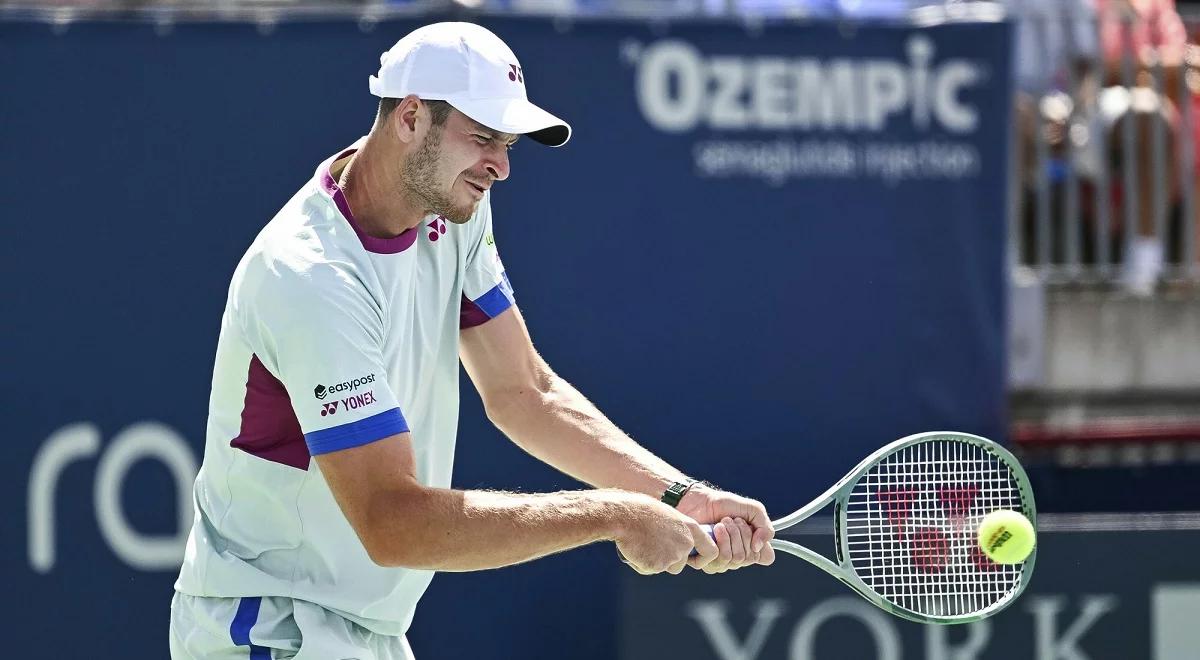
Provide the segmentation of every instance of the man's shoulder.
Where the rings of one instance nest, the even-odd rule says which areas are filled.
[[[252,246],[235,278],[255,299],[271,298],[299,303],[327,297],[331,294],[365,290],[367,280],[356,263],[332,258],[328,254],[304,245],[297,246],[290,243],[268,244]]]
[[[298,196],[282,209],[263,229],[247,250],[234,276],[233,285],[240,298],[254,298],[260,305],[272,300],[294,304],[302,304],[328,298],[334,294],[341,298],[353,291],[364,292],[372,278],[359,250],[346,242],[357,240],[349,226],[339,226],[329,218],[318,199],[302,199]]]
[[[354,269],[359,266],[357,237],[347,224],[339,221],[336,208],[330,199],[311,187],[298,192],[263,228],[246,253],[246,261],[261,271],[262,276],[285,280],[297,275],[303,279],[317,277],[321,274]]]

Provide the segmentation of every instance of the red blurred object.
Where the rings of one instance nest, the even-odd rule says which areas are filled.
[[[905,525],[910,514],[912,505],[916,498],[917,491],[909,489],[881,489],[876,492],[877,498],[887,510],[889,521],[895,529],[895,533],[898,538],[903,538],[905,530]]]
[[[1030,448],[1064,445],[1085,445],[1115,443],[1150,443],[1200,441],[1200,420],[1161,422],[1141,420],[1107,420],[1068,426],[1060,426],[1029,422],[1014,424],[1013,429],[1013,439],[1016,444]]]
[[[949,516],[956,517],[966,516],[980,489],[978,485],[972,484],[958,486],[945,486],[939,487],[937,495],[939,503],[946,511]]]
[[[999,569],[1000,565],[988,558],[977,544],[971,544],[970,557],[978,570],[983,571],[994,571]]]
[[[926,527],[914,529],[911,536],[910,545],[910,551],[914,565],[919,570],[929,573],[941,572],[947,564],[949,553],[949,544],[945,534],[941,530]]]

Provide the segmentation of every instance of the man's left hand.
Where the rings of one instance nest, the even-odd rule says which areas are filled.
[[[754,564],[769,565],[774,562],[774,550],[769,544],[775,533],[764,506],[758,501],[712,488],[704,484],[697,483],[687,492],[679,503],[678,510],[700,523],[713,525],[713,535],[719,551],[718,557],[699,568],[710,574],[733,570]]]

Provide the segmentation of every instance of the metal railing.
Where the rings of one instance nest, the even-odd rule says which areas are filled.
[[[1035,34],[1066,34],[1088,24],[1097,38],[1092,51],[1075,50],[1062,59],[1057,86],[1039,93],[1020,92],[1018,101],[1017,160],[1019,191],[1012,231],[1013,261],[1018,268],[1030,270],[1045,282],[1118,285],[1135,294],[1148,295],[1163,285],[1200,285],[1200,224],[1197,220],[1196,99],[1200,92],[1200,51],[1179,41],[1166,45],[1162,25],[1141,23],[1141,18],[1131,12],[1086,16],[1048,13],[1017,19],[1031,22]],[[1048,42],[1022,43],[1018,37],[1017,50],[1033,48],[1038,55],[1054,57]],[[1197,35],[1198,21],[1182,26],[1176,17],[1175,24],[1190,37]]]

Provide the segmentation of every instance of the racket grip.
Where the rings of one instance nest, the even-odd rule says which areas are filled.
[[[713,525],[709,524],[704,524],[700,527],[715,541],[715,536],[713,530]],[[696,556],[700,553],[694,548],[693,548],[689,556]]]

